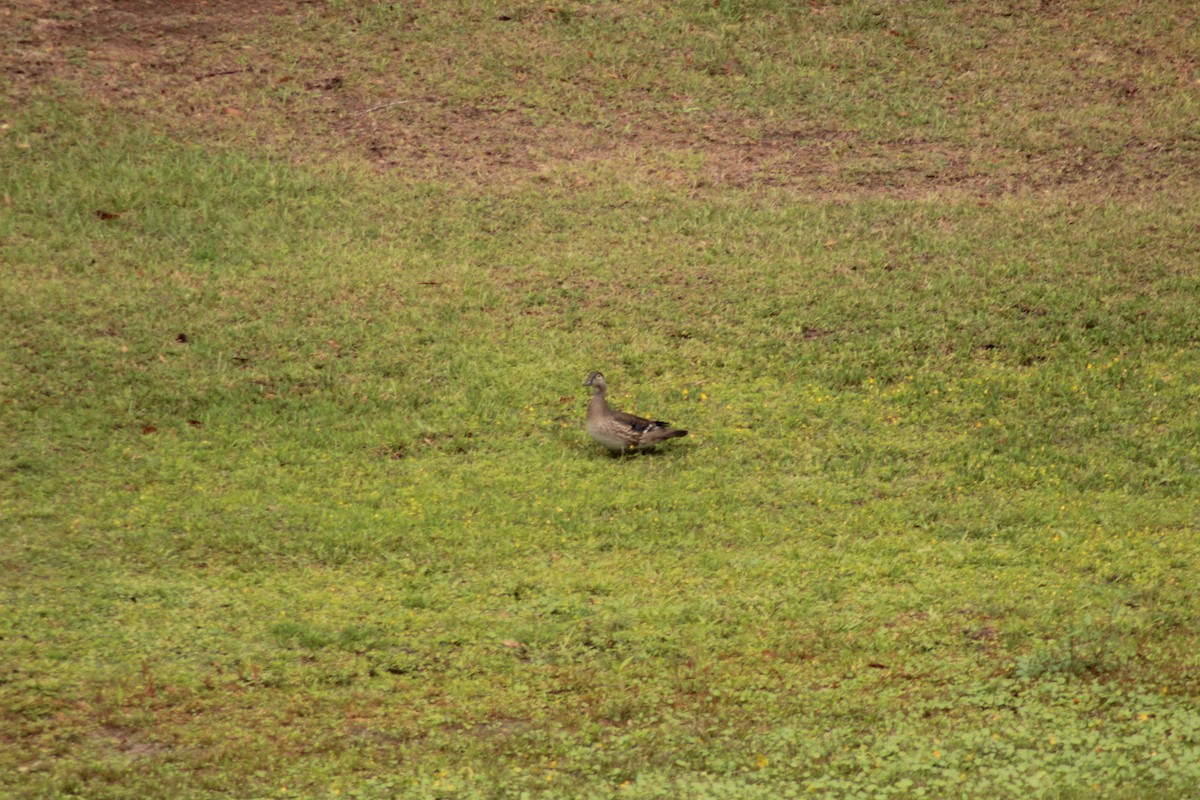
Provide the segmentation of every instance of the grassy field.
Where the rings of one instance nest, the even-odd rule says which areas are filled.
[[[1200,785],[1200,503],[1200,20],[1192,3],[703,2],[699,3],[129,3],[0,3],[0,299],[0,795],[16,798],[955,798],[1186,798]],[[582,431],[586,373],[604,370],[614,405],[669,420],[693,433],[652,455],[612,459]]]

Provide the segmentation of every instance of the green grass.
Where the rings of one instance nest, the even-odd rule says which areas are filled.
[[[297,79],[248,82],[220,101],[246,113],[162,124],[174,102],[202,103],[211,81],[179,82],[162,104],[103,105],[87,95],[89,60],[4,106],[0,198],[0,791],[19,798],[250,797],[1190,797],[1200,777],[1200,662],[1195,645],[1200,426],[1199,212],[1191,74],[1178,65],[1197,32],[1191,15],[1080,16],[1094,49],[1069,36],[1063,14],[943,5],[724,3],[651,8],[595,5],[432,8],[411,25],[401,4],[325,4],[223,38],[274,69],[289,52]],[[449,104],[494,102],[593,153],[500,172],[461,171],[453,152],[431,169],[381,171],[354,150],[355,130],[309,114],[322,102],[296,88],[336,69],[360,108],[411,95]],[[829,196],[801,183],[714,179],[721,154],[678,132],[743,119],[748,140],[774,142],[779,118],[799,118],[849,149]],[[693,432],[654,455],[612,460],[582,432],[585,374],[603,368],[617,405],[673,421]],[[977,146],[978,193],[911,176]],[[1141,110],[1112,95],[1053,88],[1060,78],[1077,88],[1135,79]],[[931,81],[952,66],[954,114]],[[1141,47],[1143,62],[1093,56]]]

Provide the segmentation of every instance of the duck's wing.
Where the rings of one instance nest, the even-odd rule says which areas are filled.
[[[612,418],[615,422],[637,433],[642,433],[652,430],[657,427],[669,428],[670,424],[664,421],[656,421],[641,417],[622,411],[612,411]]]
[[[686,431],[673,428],[670,423],[660,420],[654,420],[619,411],[613,411],[612,418],[615,423],[628,431],[629,438],[636,444],[646,444],[665,439],[687,435]]]

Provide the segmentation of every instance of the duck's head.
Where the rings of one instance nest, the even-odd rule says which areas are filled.
[[[589,387],[593,388],[594,393],[604,393],[606,390],[606,384],[602,373],[595,371],[589,374],[583,385]]]

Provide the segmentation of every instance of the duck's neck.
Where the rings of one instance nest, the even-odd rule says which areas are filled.
[[[589,412],[593,413],[607,410],[607,405],[605,397],[605,391],[601,389],[595,389],[589,404]]]

